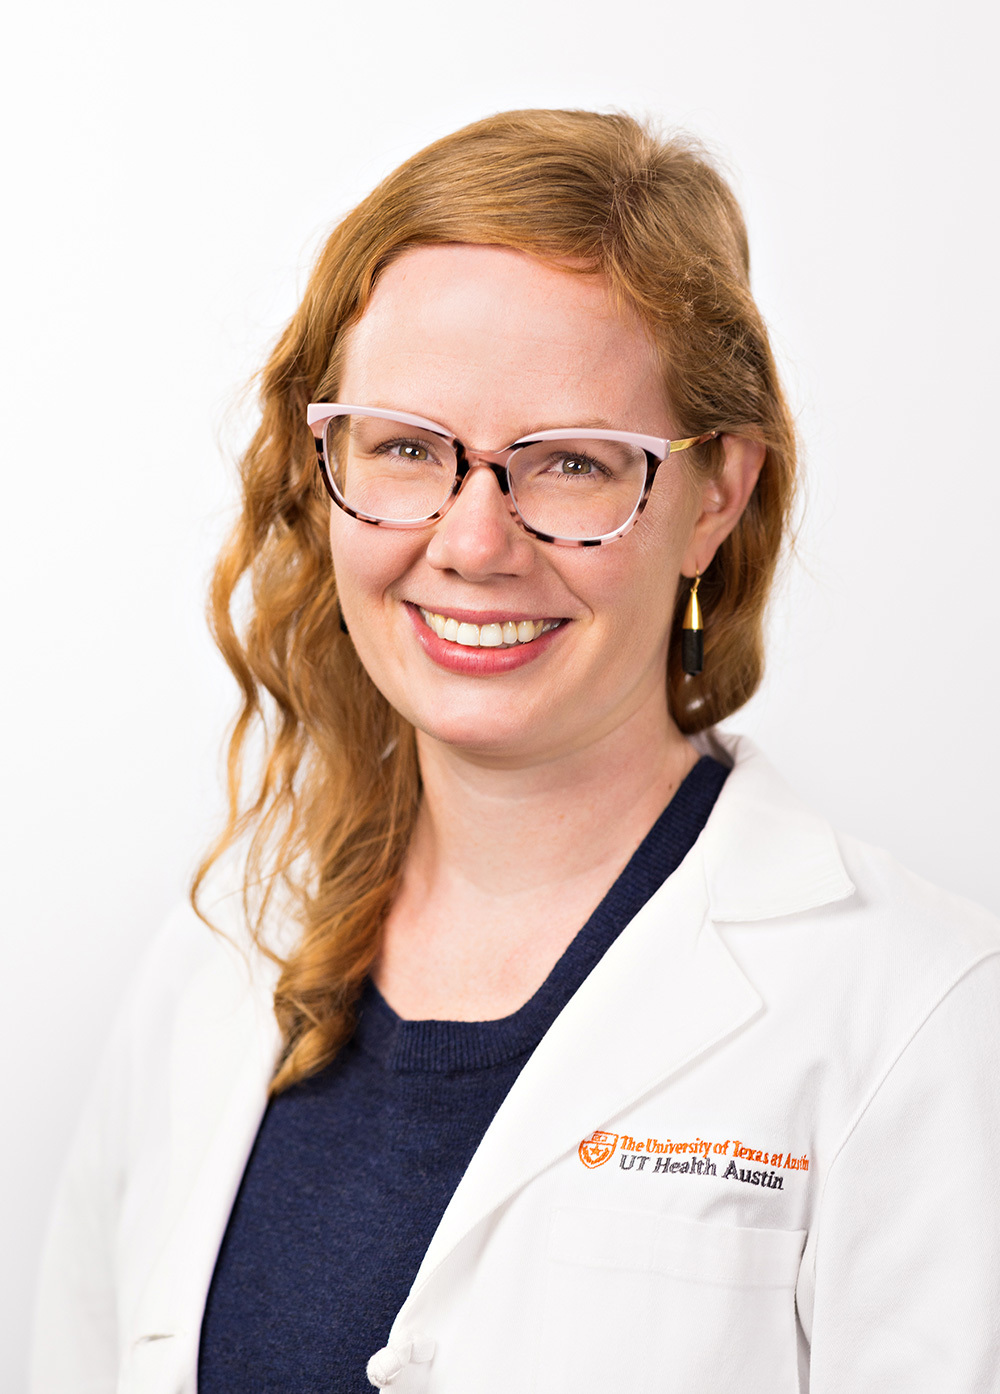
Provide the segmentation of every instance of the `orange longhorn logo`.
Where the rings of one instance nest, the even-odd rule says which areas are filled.
[[[589,1168],[594,1168],[603,1164],[613,1156],[618,1142],[618,1134],[600,1131],[593,1131],[591,1136],[580,1143],[578,1151],[581,1162]]]

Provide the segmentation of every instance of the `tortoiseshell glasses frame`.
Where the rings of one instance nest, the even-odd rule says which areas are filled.
[[[444,426],[420,416],[387,409],[328,402],[309,404],[306,418],[314,436],[320,472],[325,487],[334,503],[350,516],[369,525],[398,529],[424,528],[442,518],[454,502],[471,468],[482,467],[492,469],[512,517],[530,536],[557,546],[596,547],[622,537],[635,525],[646,504],[658,469],[669,456],[718,437],[719,431],[674,441],[632,432],[589,428],[556,428],[532,433],[495,452],[469,448]],[[634,489],[634,502],[622,522],[611,530],[592,536],[565,536],[538,527],[524,517],[517,502],[517,486],[512,487],[511,465],[529,446],[563,440],[570,442],[611,442],[641,451],[646,465],[640,485]],[[398,424],[438,437],[454,454],[454,475],[444,501],[433,511],[419,517],[387,518],[366,512],[348,502],[338,485],[330,443],[331,425],[347,415]]]

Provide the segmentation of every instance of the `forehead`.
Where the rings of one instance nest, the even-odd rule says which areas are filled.
[[[662,380],[654,347],[637,318],[616,310],[604,278],[551,267],[510,248],[452,245],[411,249],[388,266],[377,284],[365,314],[349,333],[339,393],[341,400],[413,411],[440,421],[460,435],[496,445],[532,429],[597,421],[623,428],[665,434]]]

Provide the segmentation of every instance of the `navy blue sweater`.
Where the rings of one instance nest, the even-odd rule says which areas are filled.
[[[369,1389],[366,1362],[385,1342],[443,1212],[499,1105],[545,1032],[627,923],[678,865],[696,841],[727,775],[723,766],[706,756],[692,770],[612,887],[532,998],[510,1017],[485,1022],[409,1021],[398,1017],[370,982],[364,990],[354,1037],[329,1067],[272,1100],[263,1118],[220,1250],[202,1321],[198,1394],[359,1394]]]

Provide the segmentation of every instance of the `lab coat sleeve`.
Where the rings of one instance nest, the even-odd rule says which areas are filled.
[[[800,1313],[811,1340],[809,1394],[938,1394],[997,1394],[1000,1383],[1000,953],[977,963],[949,989],[918,1025],[850,1129],[830,1169],[800,1280]]]

